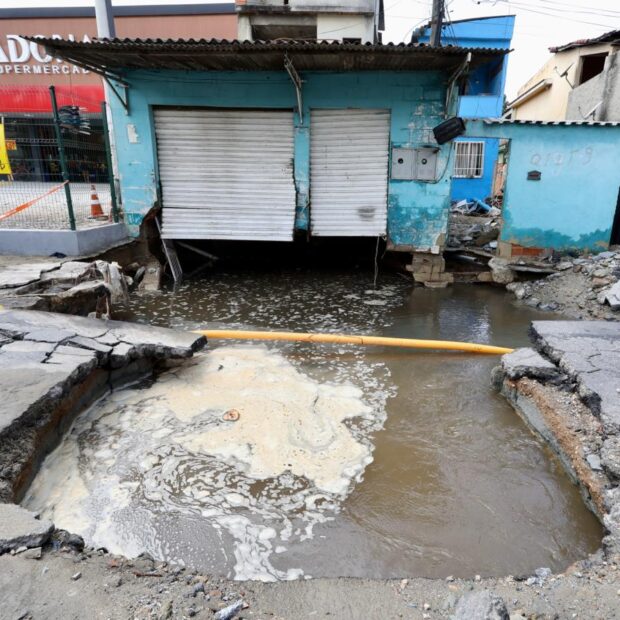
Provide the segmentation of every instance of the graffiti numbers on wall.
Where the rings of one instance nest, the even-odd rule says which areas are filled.
[[[590,145],[586,147],[560,151],[552,151],[544,153],[534,153],[531,157],[530,163],[534,166],[539,167],[546,167],[581,166],[587,165],[592,161],[593,155],[593,149]]]

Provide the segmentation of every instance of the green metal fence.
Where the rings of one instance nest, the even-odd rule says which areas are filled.
[[[10,113],[0,118],[3,127],[10,174],[0,174],[0,228],[51,229],[72,229],[96,226],[119,220],[120,213],[112,170],[105,105],[100,114],[85,113],[79,104],[59,107],[56,103],[54,88],[50,87],[53,113]]]

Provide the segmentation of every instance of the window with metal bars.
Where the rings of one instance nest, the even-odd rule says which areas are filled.
[[[460,141],[455,143],[456,153],[454,173],[453,176],[457,178],[481,178],[483,174],[484,150],[484,142],[478,141]]]

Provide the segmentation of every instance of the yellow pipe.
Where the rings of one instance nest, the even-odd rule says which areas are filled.
[[[488,345],[462,342],[382,337],[329,334],[322,334],[287,332],[219,330],[194,330],[194,333],[202,334],[209,339],[261,340],[341,344],[373,345],[425,349],[451,350],[487,354],[500,354],[511,353],[513,349]]]

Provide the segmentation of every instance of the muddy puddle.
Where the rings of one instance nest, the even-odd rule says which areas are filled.
[[[114,393],[80,416],[64,442],[47,460],[23,503],[53,519],[57,526],[82,534],[90,544],[131,556],[147,551],[155,557],[242,579],[281,579],[341,576],[378,577],[524,574],[544,565],[558,571],[598,548],[603,532],[550,452],[530,434],[507,403],[492,390],[488,378],[498,358],[380,348],[298,344],[211,343],[207,352],[151,382]],[[510,346],[526,345],[528,321],[549,316],[515,307],[504,292],[484,287],[458,286],[442,291],[415,288],[398,275],[382,275],[375,290],[370,272],[298,271],[276,273],[221,273],[183,284],[178,291],[132,297],[133,319],[176,328],[216,327],[319,331],[472,341]],[[224,420],[223,414],[233,408],[240,413],[237,421]]]

